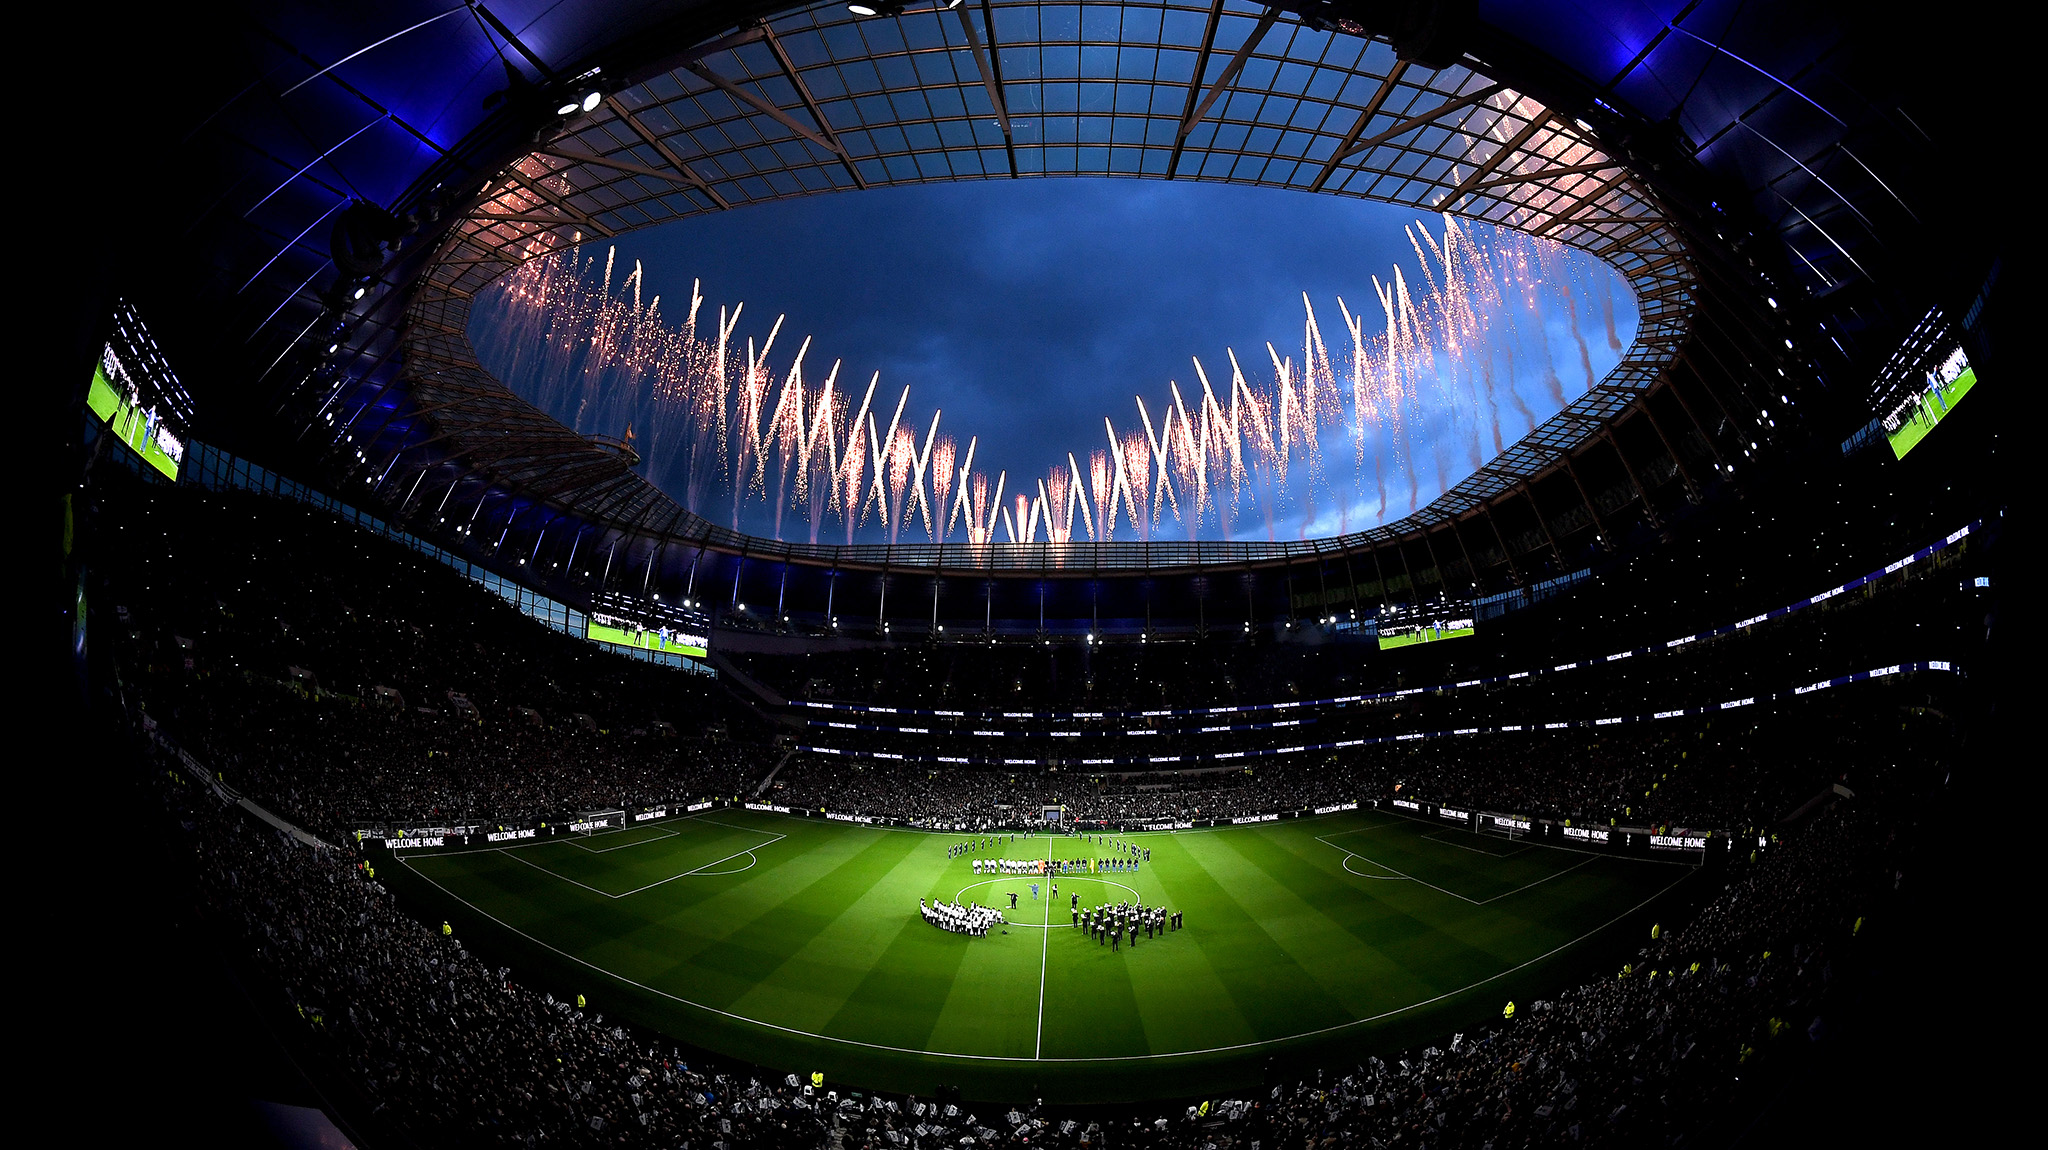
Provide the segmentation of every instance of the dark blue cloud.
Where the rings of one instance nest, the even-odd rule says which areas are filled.
[[[944,409],[944,428],[983,437],[978,460],[1017,474],[1100,444],[1105,414],[1122,426],[1135,420],[1134,395],[1161,396],[1169,379],[1192,382],[1192,355],[1217,372],[1227,346],[1261,376],[1270,374],[1264,343],[1298,356],[1302,332],[1301,292],[1308,292],[1329,332],[1341,332],[1335,299],[1376,311],[1370,277],[1414,259],[1401,228],[1418,217],[1410,210],[1328,196],[1208,184],[1096,179],[1041,179],[932,185],[775,202],[630,235],[618,241],[620,259],[642,259],[648,286],[674,315],[697,277],[710,305],[747,301],[740,334],[764,335],[777,314],[788,315],[778,348],[811,334],[816,369],[842,358],[842,378],[862,385],[878,369],[886,395],[910,384],[913,410]]]
[[[877,421],[885,424],[906,384],[912,392],[904,420],[922,436],[935,407],[960,446],[979,435],[976,471],[1009,471],[1012,492],[1027,492],[1045,469],[1103,446],[1105,415],[1123,432],[1138,426],[1133,396],[1142,394],[1161,428],[1172,379],[1192,405],[1200,395],[1190,357],[1200,357],[1227,407],[1230,347],[1257,387],[1273,377],[1266,343],[1300,361],[1306,292],[1342,369],[1349,343],[1337,300],[1365,315],[1368,335],[1385,327],[1373,284],[1400,265],[1419,297],[1427,285],[1405,227],[1419,222],[1440,237],[1443,223],[1406,209],[1324,195],[1159,180],[1037,179],[930,185],[773,202],[630,234],[616,241],[615,286],[640,262],[643,295],[660,294],[664,316],[680,319],[697,279],[707,302],[697,330],[711,332],[721,306],[746,302],[735,351],[786,315],[769,368],[779,377],[805,336],[813,339],[804,377],[815,386],[835,359],[843,362],[838,389],[858,395],[878,370]],[[1481,401],[1466,362],[1464,387],[1410,380],[1419,393],[1401,433],[1380,435],[1359,467],[1348,429],[1328,426],[1321,439],[1328,469],[1270,513],[1233,510],[1230,534],[1325,534],[1397,517],[1476,467],[1497,437],[1510,443],[1615,360],[1596,298],[1611,291],[1623,344],[1634,336],[1634,317],[1619,277],[1582,256],[1547,266],[1573,280],[1586,359],[1555,292],[1545,292],[1538,316],[1511,307],[1485,321],[1521,349],[1512,384],[1497,358],[1499,397]],[[575,384],[535,398],[580,427],[592,392]],[[486,338],[516,390],[524,343]],[[649,476],[680,495],[681,460],[650,458]],[[621,394],[602,421],[625,423],[641,399]],[[773,511],[755,507],[738,526],[776,531]],[[1287,480],[1290,493],[1304,484],[1299,470]]]

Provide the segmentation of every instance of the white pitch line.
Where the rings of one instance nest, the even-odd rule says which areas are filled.
[[[692,1000],[629,978],[543,940],[470,902],[415,866],[413,857],[401,856],[396,860],[448,897],[470,908],[474,913],[572,963],[642,991],[712,1015],[790,1035],[839,1045],[967,1062],[1017,1063],[1042,1060],[1036,1056],[984,1055],[916,1049],[830,1035],[757,1019]],[[1198,1049],[1139,1055],[1062,1057],[1044,1060],[1062,1063],[1116,1063],[1153,1061],[1238,1052],[1329,1034],[1409,1013],[1481,987],[1545,960],[1609,928],[1657,900],[1690,875],[1683,875],[1600,925],[1537,956],[1456,989],[1370,1016],[1281,1037]]]
[[[722,863],[767,847],[788,836],[775,833],[770,840],[750,847],[684,872],[620,893],[613,893],[594,887],[502,849],[497,852],[565,882],[611,899],[627,897],[685,877],[699,876],[703,872]],[[714,877],[718,874],[740,873],[750,867],[728,872],[716,872],[701,877]]]
[[[1463,901],[1474,906],[1483,906],[1498,900],[1521,892],[1592,863],[1600,858],[1613,856],[1590,856],[1578,863],[1523,885],[1482,900],[1474,899],[1459,893],[1435,885],[1374,858],[1338,845],[1321,836],[1316,836],[1317,840],[1343,852],[1350,857],[1357,857],[1416,883]]]
[[[1517,894],[1576,870],[1597,860],[1598,856],[1592,856],[1572,866],[1545,876],[1524,885],[1482,901],[1479,905],[1485,905],[1495,900]]]
[[[1316,836],[1317,840],[1343,852],[1348,856],[1361,858],[1394,874],[1472,905],[1481,905],[1478,901],[1457,892],[1440,887],[1391,866],[1371,857],[1330,842],[1326,836]]]
[[[684,877],[695,876],[726,861],[753,853],[787,837],[782,834],[776,834],[767,842],[758,844],[685,872],[656,881],[612,897],[617,898],[624,897],[657,887]]]
[[[530,861],[507,850],[500,849],[497,852],[549,875],[563,881],[608,898],[614,898],[618,896],[591,886]],[[410,859],[404,860],[409,863]]]
[[[1363,856],[1347,854],[1342,866],[1347,872],[1356,876],[1381,881],[1407,881],[1406,876],[1394,875],[1376,875],[1359,872],[1352,868],[1351,863],[1354,858],[1365,858]],[[1371,862],[1368,858],[1366,861]],[[1372,865],[1380,865],[1376,863]]]
[[[1094,881],[1126,890],[1134,897],[1142,897],[1135,889],[1125,884],[1090,875],[1063,875],[1071,881]],[[961,895],[968,891],[979,887],[999,884],[1017,876],[1008,876],[974,883],[961,887],[956,892],[954,901],[959,903]],[[1030,924],[1009,924],[1021,926]]]
[[[1439,831],[1423,836],[1423,840],[1436,842],[1473,853],[1478,853],[1491,858],[1502,859],[1516,857],[1533,849],[1536,844],[1524,844],[1516,850],[1505,853],[1493,852],[1481,848],[1455,842],[1448,839],[1437,837],[1443,832]],[[1473,833],[1462,831],[1455,831],[1454,833]]]
[[[1045,902],[1045,922],[1042,929],[1041,968],[1037,1021],[1037,1033],[1034,1054],[1034,1061],[1042,1056],[1043,1034],[1043,1014],[1048,957],[1051,902],[1049,890]],[[1046,847],[1048,871],[1052,860],[1053,842],[1048,834]],[[1048,875],[1048,886],[1050,886],[1050,876]]]
[[[758,865],[758,859],[753,850],[745,852],[749,860],[745,866],[729,870],[717,871],[705,871],[701,869],[696,872],[690,872],[697,877],[716,877],[741,873]]]
[[[709,870],[723,862],[767,847],[788,836],[781,834],[776,834],[767,842],[761,843],[754,846],[702,865],[675,877],[685,877]]]
[[[678,837],[678,832],[656,825],[650,828],[663,832],[660,836],[599,848],[594,848],[569,840],[568,844],[588,853],[601,854],[657,842],[669,837]],[[622,834],[626,832],[622,830],[611,834]]]

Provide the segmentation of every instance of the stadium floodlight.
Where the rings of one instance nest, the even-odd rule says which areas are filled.
[[[580,104],[574,100],[558,107],[556,114],[560,116],[566,116],[571,115],[579,110]],[[485,190],[489,190],[487,184]]]
[[[878,9],[867,4],[856,2],[847,5],[849,11],[853,14],[860,17],[871,17],[879,14]]]
[[[602,99],[602,93],[594,89],[582,96],[580,103],[582,111],[587,113],[594,111]]]

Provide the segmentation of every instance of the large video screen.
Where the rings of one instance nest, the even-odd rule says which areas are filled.
[[[1378,648],[1384,650],[1450,639],[1474,636],[1476,632],[1476,620],[1469,603],[1439,603],[1410,608],[1397,608],[1378,620]]]
[[[88,393],[88,407],[109,426],[113,434],[134,451],[152,468],[172,480],[177,479],[185,451],[183,441],[151,406],[143,399],[136,381],[130,376],[111,344],[95,366]]]
[[[1902,459],[1932,431],[1975,384],[1974,370],[1961,348],[1957,346],[1926,376],[1922,390],[1887,416],[1883,425],[1896,458]]]
[[[1378,638],[1378,647],[1384,650],[1453,638],[1470,637],[1477,634],[1473,619],[1466,619],[1438,624],[1417,625],[1393,632],[1383,630]]]
[[[594,641],[652,651],[658,651],[700,658],[707,656],[706,637],[678,632],[633,629],[602,623],[592,618],[587,625],[587,638]]]

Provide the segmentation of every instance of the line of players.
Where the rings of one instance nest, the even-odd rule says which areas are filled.
[[[1114,857],[1095,859],[972,859],[970,865],[976,875],[1060,875],[1102,873],[1134,873],[1141,868],[1143,860],[1140,856],[1118,858]]]
[[[1149,939],[1183,927],[1183,913],[1127,900],[1082,910],[1078,905],[1078,895],[1074,895],[1070,904],[1072,923],[1100,945],[1118,948],[1127,933],[1129,945],[1136,947],[1140,930]]]
[[[1068,837],[1103,848],[1111,856],[1096,860],[1105,869],[1112,869],[1109,865],[1112,861],[1136,863],[1151,860],[1151,849],[1123,842],[1106,835],[1069,835]],[[1008,833],[980,837],[947,847],[947,857],[951,859],[979,853],[1035,837],[1030,831],[1022,834]],[[1086,863],[1084,859],[1065,859],[1061,863]],[[1132,866],[1128,868],[1119,867],[1113,869],[1136,869]]]
[[[999,859],[973,859],[971,865],[974,873],[978,875],[985,874],[1042,874],[1047,872],[1046,859]]]
[[[961,857],[1006,845],[1012,845],[1023,839],[1033,837],[1027,832],[1021,835],[1016,833],[1007,833],[983,836],[949,846],[947,853],[949,859]]]

